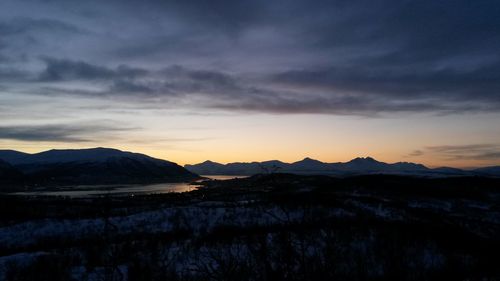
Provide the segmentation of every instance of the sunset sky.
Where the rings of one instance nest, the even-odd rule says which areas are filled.
[[[309,157],[328,162],[346,161],[359,156],[370,156],[385,162],[405,161],[422,163],[431,167],[443,166],[468,167],[500,165],[500,1],[474,1],[340,0],[238,1],[232,0],[194,1],[136,1],[0,0],[0,148],[34,152],[55,148],[110,147],[142,153],[183,164],[201,162],[208,159],[219,162],[278,160],[290,162]]]

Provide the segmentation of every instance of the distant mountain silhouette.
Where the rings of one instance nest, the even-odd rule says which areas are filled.
[[[476,174],[482,175],[495,176],[499,176],[500,174],[500,166],[493,166],[491,167],[485,167],[473,170]]]
[[[0,150],[0,159],[11,168],[21,172],[24,176],[24,181],[28,184],[99,184],[134,183],[175,182],[193,180],[199,176],[174,163],[150,157],[146,155],[106,148],[94,148],[90,149],[52,150],[34,154],[30,154],[9,150]]]
[[[125,157],[137,159],[154,159],[142,154],[122,151],[120,150],[108,148],[100,148],[80,149],[72,149],[60,150],[54,149],[34,154],[30,154],[11,150],[0,150],[0,159],[4,160],[12,165],[35,164],[50,164],[57,163],[80,162],[86,161],[99,162],[106,161],[113,157]]]
[[[189,165],[185,165],[185,168],[195,173],[209,175],[250,175],[274,171],[286,173],[305,174],[337,175],[376,174],[391,174],[410,175],[433,176],[449,176],[472,175],[477,175],[500,176],[500,170],[497,166],[469,171],[446,167],[431,169],[421,164],[408,162],[386,163],[378,161],[370,157],[359,157],[347,162],[327,163],[306,157],[302,160],[292,163],[286,163],[276,160],[261,162],[240,163],[240,162],[224,164],[208,161],[199,164]]]
[[[329,170],[328,164],[322,162],[317,160],[307,157],[300,161],[298,161],[287,165],[283,165],[280,167],[284,170],[301,171],[316,171]]]
[[[449,167],[440,167],[438,168],[434,168],[433,171],[438,173],[447,174],[451,174],[451,175],[464,173],[468,173],[468,171],[465,171],[457,168]]]
[[[223,171],[223,169],[226,167],[222,164],[221,164],[207,160],[208,161],[202,162],[204,163],[197,164],[197,169],[201,172],[198,174],[208,174],[214,171]]]

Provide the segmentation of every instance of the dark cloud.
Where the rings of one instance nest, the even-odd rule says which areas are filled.
[[[498,28],[499,20],[496,15],[500,10],[499,2],[493,1],[487,1],[473,2],[464,0],[454,1],[450,0],[440,1],[400,1],[384,0],[375,2],[366,0],[345,2],[340,6],[341,1],[329,1],[330,3],[322,6],[324,17],[320,17],[315,21],[314,26],[323,28],[306,30],[311,33],[310,38],[318,38],[312,42],[321,43],[318,47],[341,46],[363,46],[379,49],[385,49],[385,53],[393,55],[394,62],[408,62],[415,63],[418,58],[422,62],[426,62],[462,54],[476,55],[481,52],[494,50],[494,44],[498,44]],[[318,6],[305,10],[316,14]],[[337,17],[327,17],[334,13]]]
[[[95,65],[82,61],[76,61],[64,59],[46,58],[42,58],[46,64],[46,68],[40,75],[39,79],[42,81],[55,81],[78,80],[105,80],[121,78],[131,78],[148,74],[148,71],[143,69],[130,67],[123,65],[121,65],[114,69]]]
[[[271,7],[275,4],[266,5],[265,1],[259,0],[244,0],[240,1],[218,0],[208,2],[202,1],[156,1],[163,12],[174,11],[179,20],[184,20],[199,28],[208,26],[212,29],[218,30],[223,32],[232,33],[239,32],[243,29],[255,24],[259,24],[270,16]]]
[[[53,19],[41,18],[15,18],[8,21],[0,21],[0,35],[4,37],[9,36],[18,36],[22,34],[29,33],[45,32],[52,33],[86,33],[85,30],[74,25],[59,20]]]
[[[45,18],[40,18],[35,15],[35,18],[25,17],[15,17],[11,18],[5,17],[5,19],[0,21],[0,62],[10,63],[15,62],[27,62],[29,55],[37,55],[37,53],[55,42],[61,42],[61,40],[67,40],[71,37],[88,35],[88,31],[75,25],[57,19]]]
[[[33,7],[49,7],[55,12],[17,16],[0,22],[0,35],[13,41],[0,39],[0,61],[8,63],[13,57],[28,53],[25,69],[18,65],[8,65],[0,69],[1,81],[29,80],[27,73],[38,73],[36,81],[53,83],[50,88],[59,94],[78,95],[101,98],[108,97],[136,103],[164,103],[168,106],[179,104],[197,108],[276,113],[314,113],[370,116],[391,113],[421,112],[443,114],[474,112],[498,112],[500,108],[500,16],[500,2],[491,0],[479,1],[456,0],[434,1],[357,0],[351,1],[272,1],[254,0],[232,1],[227,0],[205,1],[91,1],[69,4],[64,1],[32,2]],[[34,57],[43,59],[44,69],[32,67]],[[80,82],[80,88],[68,89],[68,83]],[[31,93],[46,94],[48,89],[41,87]]]
[[[428,147],[427,150],[434,153],[441,155],[445,157],[449,160],[500,160],[500,144],[473,144],[471,145],[454,145],[436,146]]]
[[[9,82],[26,81],[31,78],[31,74],[29,72],[18,69],[8,67],[6,68],[0,66],[0,81]]]
[[[133,81],[127,80],[118,79],[118,80],[113,81],[113,83],[109,90],[110,93],[127,94],[150,94],[155,92],[155,89],[150,85],[138,83]]]
[[[340,83],[352,83],[353,89],[346,88],[329,89],[328,76],[320,73],[283,73],[271,76],[272,82],[268,84],[269,78],[252,79],[244,75],[239,76],[212,70],[196,70],[177,65],[158,70],[147,70],[125,66],[121,66],[115,69],[94,65],[80,61],[56,60],[51,59],[48,63],[47,69],[41,74],[42,80],[56,82],[63,80],[100,80],[104,85],[101,90],[72,89],[53,87],[42,87],[37,93],[53,95],[74,95],[92,97],[111,97],[145,103],[166,102],[165,106],[175,106],[175,101],[183,100],[184,104],[198,107],[233,111],[262,112],[283,114],[308,113],[373,116],[386,112],[437,112],[444,114],[477,111],[496,111],[500,106],[496,103],[484,103],[485,100],[491,101],[494,97],[488,99],[488,95],[481,97],[481,93],[475,92],[477,103],[471,103],[469,96],[465,95],[459,99],[458,94],[444,103],[441,96],[423,92],[411,92],[411,85],[404,85],[402,89],[396,89],[399,85],[391,84],[390,78],[379,77],[385,81],[380,82],[374,77],[373,82],[368,85],[361,85],[361,79],[344,81]],[[283,79],[283,74],[293,87],[284,87],[278,80]],[[385,92],[376,88],[377,83],[386,88]],[[192,99],[196,100],[197,104],[189,104]]]
[[[148,103],[148,98],[203,96],[210,98],[225,96],[236,98],[241,94],[245,94],[244,86],[240,84],[237,78],[223,72],[203,70],[194,70],[176,65],[158,70],[147,70],[125,66],[121,66],[115,69],[95,65],[79,61],[63,60],[54,61],[51,59],[47,65],[47,69],[40,75],[41,81],[57,82],[63,80],[86,80],[90,81],[97,80],[101,81],[104,86],[101,90],[93,91],[78,89],[66,89],[55,87],[43,87],[38,93],[45,94],[118,97],[141,100]]]
[[[21,141],[34,141],[38,142],[42,141],[53,142],[85,142],[96,141],[96,137],[103,133],[107,133],[107,138],[111,137],[109,133],[132,130],[133,128],[122,127],[110,124],[98,124],[104,122],[96,122],[97,124],[62,124],[40,125],[30,125],[8,126],[0,126],[0,139],[16,140]]]
[[[409,153],[407,157],[416,157],[424,155],[426,153],[422,150],[416,150],[412,151],[410,154]]]
[[[500,61],[495,61],[477,69],[460,71],[451,68],[435,69],[422,69],[414,68],[407,70],[394,71],[380,64],[377,72],[375,68],[367,68],[361,64],[354,67],[344,68],[333,68],[314,70],[299,70],[283,72],[272,77],[274,82],[285,84],[306,89],[317,89],[327,91],[347,91],[357,93],[363,93],[367,95],[382,95],[408,98],[426,96],[438,97],[447,95],[470,98],[471,93],[497,97],[500,90],[500,86],[498,70],[500,70]]]
[[[494,111],[500,107],[500,61],[480,68],[471,70],[443,69],[423,69],[413,68],[409,70],[396,71],[381,64],[379,69],[373,68],[368,69],[362,65],[346,68],[332,68],[320,70],[301,70],[284,72],[271,77],[274,83],[308,92],[313,91],[327,93],[331,95],[341,95],[347,93],[361,97],[382,99],[388,102],[418,103],[427,100],[433,100],[451,105],[457,103],[470,104],[480,110],[487,108],[480,105],[490,105]]]
[[[393,104],[370,99],[353,96],[336,96],[328,97],[314,96],[308,97],[300,96],[290,93],[278,93],[256,89],[249,89],[249,93],[234,99],[221,99],[211,101],[208,107],[235,111],[250,112],[262,112],[283,114],[307,113],[312,114],[316,113],[325,114],[352,115],[374,116],[382,112],[416,112],[446,110],[446,108],[433,104],[422,103],[420,104],[411,103],[407,104]]]

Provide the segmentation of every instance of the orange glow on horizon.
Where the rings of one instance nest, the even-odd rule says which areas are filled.
[[[138,146],[115,146],[107,145],[102,147],[112,148],[149,155],[149,156],[178,163],[180,165],[201,163],[208,160],[224,164],[235,162],[259,162],[271,160],[278,160],[288,163],[299,161],[307,157],[327,163],[342,162],[347,162],[358,157],[371,157],[379,161],[388,163],[403,162],[412,162],[422,164],[430,168],[434,168],[448,166],[459,168],[470,168],[497,165],[486,161],[469,160],[467,161],[451,161],[435,155],[430,155],[415,157],[409,157],[390,151],[377,150],[371,151],[366,150],[340,151],[331,150],[323,151],[310,149],[310,153],[292,153],[273,147],[269,147],[259,150],[243,150],[240,152],[230,150],[223,152],[202,150],[192,151],[163,150],[152,148],[146,148]],[[9,146],[5,146],[5,143],[0,142],[0,149],[11,149],[29,153],[36,153],[52,149],[73,149],[92,148],[98,146],[91,146],[75,144],[60,144],[56,145],[52,144],[13,143]]]

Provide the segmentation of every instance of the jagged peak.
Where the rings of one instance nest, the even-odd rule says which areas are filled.
[[[375,159],[369,156],[365,157],[359,157],[355,158],[348,162],[348,163],[351,162],[367,162],[378,163],[380,162]]]
[[[279,160],[266,160],[268,161],[259,162],[262,164],[287,164]]]

